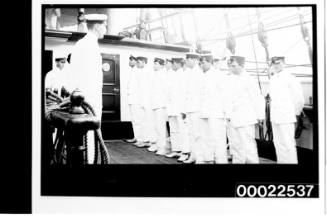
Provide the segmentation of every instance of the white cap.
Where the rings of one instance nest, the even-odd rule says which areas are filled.
[[[94,22],[102,22],[107,20],[107,15],[103,14],[85,14],[84,17],[87,22],[89,21]]]

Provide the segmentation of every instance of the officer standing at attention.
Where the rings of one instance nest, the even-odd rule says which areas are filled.
[[[137,62],[136,57],[135,57],[131,55],[129,58],[129,65],[130,69],[129,73],[127,89],[127,96],[130,113],[131,121],[134,134],[134,139],[126,142],[136,143],[140,141],[140,132],[141,124],[139,118],[139,112],[140,114],[138,103],[139,105],[138,98],[139,100],[138,94],[140,89],[137,76],[136,68]]]
[[[229,90],[228,104],[227,115],[230,127],[230,133],[228,136],[232,157],[232,163],[259,163],[259,160],[256,141],[255,140],[255,124],[259,123],[262,124],[265,116],[265,102],[264,98],[260,92],[258,85],[251,77],[244,72],[244,66],[245,58],[240,56],[231,56],[228,62],[228,67],[231,74],[230,79],[232,86]]]
[[[165,156],[168,157],[180,157],[186,146],[187,141],[186,131],[184,123],[182,116],[183,108],[183,103],[185,88],[185,77],[184,72],[182,66],[183,58],[172,58],[172,69],[174,70],[168,72],[168,97],[167,112],[170,130],[171,152]]]
[[[301,85],[291,73],[284,69],[285,57],[272,57],[270,71],[271,75],[270,82],[270,89],[269,91],[271,99],[271,109],[270,109],[273,134],[273,141],[276,149],[277,163],[286,164],[297,164],[298,162],[296,146],[296,142],[294,137],[295,129],[296,117],[300,115],[304,106],[304,100],[303,91]]]
[[[200,99],[200,92],[201,84],[203,73],[199,66],[200,55],[196,53],[186,53],[186,61],[185,65],[186,65],[185,85],[184,108],[184,112],[186,115],[186,122],[188,141],[188,146],[186,150],[190,153],[187,153],[186,158],[180,157],[184,163],[192,163],[196,161],[196,158],[199,153],[199,149],[201,149],[200,144],[200,128],[199,123]]]
[[[201,135],[202,153],[197,158],[196,163],[219,164],[224,164],[228,162],[227,157],[226,130],[226,105],[227,97],[224,76],[216,71],[213,66],[213,58],[211,54],[207,54],[202,56],[200,60],[203,73],[203,79],[201,83],[200,96],[201,101],[200,110],[200,123]]]
[[[77,42],[72,52],[71,59],[71,68],[73,72],[74,82],[76,82],[76,88],[80,89],[85,97],[85,101],[89,103],[93,108],[97,117],[101,120],[102,112],[102,89],[103,81],[102,62],[102,58],[99,47],[98,40],[99,39],[103,38],[106,31],[106,25],[107,16],[102,14],[88,14],[84,16],[87,23],[88,31],[86,35],[81,39]],[[92,164],[94,160],[94,136],[93,132],[89,132],[87,136],[88,140],[88,163]]]
[[[167,75],[164,69],[165,62],[164,59],[158,58],[157,57],[154,59],[153,70],[154,70],[151,85],[151,90],[150,95],[152,112],[154,116],[154,120],[151,122],[154,122],[157,142],[153,147],[148,149],[150,151],[156,151],[156,154],[161,155],[166,155],[168,151],[167,143],[166,138],[166,126],[167,114],[166,110],[167,106]]]

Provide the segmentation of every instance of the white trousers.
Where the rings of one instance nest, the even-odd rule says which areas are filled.
[[[140,116],[141,110],[140,106],[133,104],[129,104],[130,114],[132,126],[134,134],[134,139],[137,139],[135,140],[140,141],[141,137],[141,123]]]
[[[171,147],[171,151],[178,151],[185,152],[185,148],[187,143],[187,138],[185,124],[182,118],[182,116],[181,114],[177,116],[170,116],[168,117],[170,130],[170,137]]]
[[[227,154],[226,132],[226,128],[225,119],[217,118],[200,118],[201,137],[202,150],[199,159],[206,161],[214,161],[217,163],[228,163]]]
[[[144,142],[156,142],[157,139],[156,139],[154,119],[154,115],[152,109],[143,107],[141,107],[140,119],[141,125],[141,141]]]
[[[296,142],[294,137],[295,131],[295,124],[293,123],[280,124],[272,123],[273,136],[273,140],[276,151],[277,161],[277,163],[284,164],[297,164],[298,162],[296,146]]]
[[[166,152],[168,148],[167,146],[166,135],[166,118],[167,120],[166,108],[159,108],[157,109],[153,109],[154,118],[155,130],[157,142],[156,145],[158,149],[163,151]]]
[[[191,113],[187,113],[186,116],[186,125],[188,140],[187,139],[188,144],[187,149],[192,155],[196,160],[198,155],[199,156],[201,152],[200,135],[200,123],[199,112],[193,112]]]
[[[228,129],[228,136],[230,148],[230,151],[232,155],[232,163],[240,164],[249,163],[259,163],[259,159],[256,141],[255,140],[255,125],[248,125],[250,126],[238,127],[231,127],[231,125]]]

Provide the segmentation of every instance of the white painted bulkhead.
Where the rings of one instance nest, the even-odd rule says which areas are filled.
[[[130,121],[129,109],[127,99],[127,88],[128,78],[130,70],[129,63],[129,55],[138,56],[143,56],[148,58],[148,67],[152,67],[152,64],[155,57],[165,58],[180,57],[184,57],[186,53],[182,52],[177,52],[166,50],[159,49],[143,48],[132,46],[127,46],[115,45],[104,43],[100,43],[100,47],[101,53],[110,54],[118,54],[120,58],[120,103],[121,117],[121,121]],[[53,37],[45,37],[45,45],[44,49],[53,51],[53,66],[55,66],[54,58],[56,57],[56,54],[60,54],[64,53],[68,55],[72,50],[76,42],[73,42]]]

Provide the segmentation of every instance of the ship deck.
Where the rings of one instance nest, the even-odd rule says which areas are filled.
[[[111,164],[184,164],[177,161],[177,158],[169,158],[162,156],[157,155],[153,152],[148,151],[147,148],[140,148],[130,143],[125,142],[121,140],[106,140],[105,143],[109,151],[111,158]],[[271,164],[276,163],[275,161],[260,157],[260,164]]]

